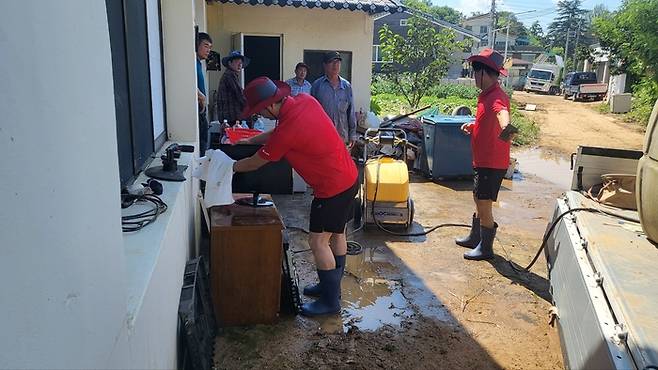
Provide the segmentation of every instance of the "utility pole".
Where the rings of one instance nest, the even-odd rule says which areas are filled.
[[[567,31],[566,43],[564,53],[564,71],[563,76],[564,75],[568,72],[567,69],[568,51],[569,43],[570,29],[570,25]]]
[[[582,19],[581,19],[578,24],[578,30],[576,35],[576,39],[573,56],[574,64],[574,72],[576,72],[578,71],[577,56],[577,51],[579,40],[580,33],[582,21]]]
[[[506,33],[505,45],[504,56],[504,63],[508,62],[507,61],[508,50],[509,36],[510,25],[510,21],[509,18],[507,22]],[[505,87],[509,87],[509,74],[506,78],[505,85]]]
[[[495,43],[494,39],[495,19],[495,14],[496,10],[495,9],[496,6],[495,1],[497,0],[491,0],[490,18],[490,25],[488,35],[488,46],[492,48],[494,48]]]

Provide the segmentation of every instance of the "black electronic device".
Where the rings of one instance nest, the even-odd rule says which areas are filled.
[[[162,166],[151,167],[145,171],[146,176],[166,181],[173,181],[180,182],[185,180],[184,172],[188,167],[184,165],[178,166],[177,161],[180,156],[181,152],[194,152],[194,146],[190,145],[181,145],[174,143],[165,148],[165,154],[161,155]]]
[[[510,122],[501,132],[499,136],[500,139],[504,141],[509,141],[514,134],[518,133],[519,129],[514,126]]]
[[[258,169],[254,171],[238,173],[234,173],[232,180],[232,189],[233,193],[251,193],[252,197],[240,199],[236,201],[239,204],[247,205],[255,207],[262,206],[271,206],[273,202],[262,199],[259,194],[292,194],[292,169],[285,159],[275,162],[270,162]],[[238,145],[220,144],[219,149],[225,152],[231,159],[238,160],[250,157],[260,149],[262,145]]]

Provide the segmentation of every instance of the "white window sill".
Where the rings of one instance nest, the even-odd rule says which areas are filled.
[[[158,216],[157,220],[138,231],[123,234],[126,271],[127,299],[127,317],[129,328],[133,323],[140,310],[157,264],[161,261],[161,254],[167,238],[182,231],[169,229],[174,217],[189,217],[194,214],[188,209],[181,209],[195,206],[193,199],[184,199],[193,196],[191,174],[191,168],[194,153],[182,153],[177,164],[189,166],[184,173],[187,180],[180,182],[160,181],[163,185],[163,194],[159,196],[167,205],[167,210]],[[161,165],[160,157],[171,142],[166,142],[149,167]],[[123,214],[133,214],[141,211],[134,206],[123,210]],[[147,178],[142,171],[134,183],[145,183]],[[194,241],[194,235],[178,235],[184,241]],[[190,249],[190,245],[176,245],[176,248]],[[194,233],[193,227],[190,233]],[[184,265],[185,261],[179,261]]]

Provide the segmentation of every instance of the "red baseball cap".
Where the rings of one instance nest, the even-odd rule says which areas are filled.
[[[508,76],[508,71],[504,67],[505,62],[504,58],[500,53],[496,51],[491,48],[484,48],[479,54],[470,56],[467,60],[472,63],[474,62],[478,62],[486,65],[494,70],[499,72],[502,76]]]
[[[277,80],[273,81],[267,77],[258,77],[250,82],[245,88],[244,93],[246,100],[246,104],[241,114],[241,118],[247,118],[259,112],[268,106],[280,100],[285,97],[290,95],[291,91],[290,85],[282,81]]]

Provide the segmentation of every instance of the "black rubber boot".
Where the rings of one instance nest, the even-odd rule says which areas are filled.
[[[307,285],[303,290],[304,295],[317,297],[320,296],[321,291],[320,284],[316,282],[316,284]],[[345,267],[346,259],[346,255],[338,256],[334,255],[336,266],[337,269],[338,267],[341,271],[341,275],[342,277]]]
[[[493,244],[498,226],[498,224],[494,223],[494,228],[481,227],[481,240],[479,244],[472,250],[464,254],[464,258],[470,260],[486,260],[494,258],[493,249]]]
[[[341,269],[337,268],[332,270],[317,270],[320,283],[321,293],[319,298],[314,302],[302,304],[301,314],[305,316],[317,316],[335,314],[340,312],[340,301],[339,297],[340,291],[340,282],[342,277],[342,273]]]
[[[455,241],[457,245],[464,247],[471,248],[475,248],[479,244],[481,240],[480,225],[480,219],[475,217],[475,212],[472,217],[472,224],[469,235],[463,238],[456,239]]]

